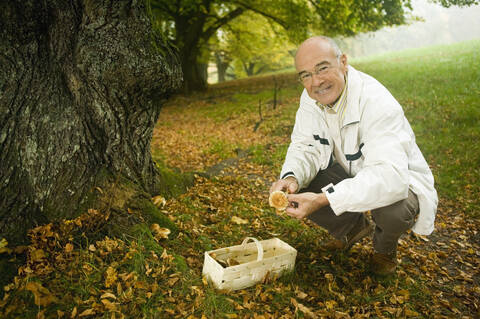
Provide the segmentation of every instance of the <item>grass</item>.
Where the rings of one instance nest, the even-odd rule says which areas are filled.
[[[479,189],[480,140],[480,40],[448,46],[436,46],[350,61],[353,66],[375,77],[387,87],[402,105],[416,135],[418,144],[432,169],[440,199],[437,228],[429,241],[410,235],[405,236],[399,246],[399,257],[402,263],[394,277],[376,277],[370,272],[368,257],[373,250],[367,240],[354,246],[349,253],[333,253],[322,250],[321,246],[329,237],[324,230],[310,223],[275,214],[268,206],[268,189],[279,173],[288,145],[301,88],[291,74],[275,75],[282,84],[281,103],[274,109],[271,77],[267,76],[214,85],[207,93],[173,99],[164,108],[154,134],[152,153],[166,179],[179,181],[178,188],[185,186],[182,173],[194,171],[205,171],[208,167],[236,154],[237,147],[248,151],[249,155],[219,176],[208,178],[196,176],[194,184],[185,188],[184,193],[177,189],[166,191],[169,197],[165,206],[144,205],[136,208],[147,216],[146,223],[137,225],[133,235],[90,242],[78,241],[61,225],[37,231],[26,262],[20,266],[18,279],[6,287],[4,299],[0,303],[0,317],[13,318],[99,317],[164,318],[309,318],[309,312],[328,318],[462,317],[471,318],[478,316],[478,278],[471,276],[480,266],[478,235]],[[219,292],[202,280],[203,252],[210,250],[239,244],[247,235],[263,239],[278,237],[296,248],[298,253],[294,272],[278,279],[236,292]],[[150,227],[151,222],[173,230],[167,239],[159,238]],[[40,282],[48,292],[29,291],[24,288],[31,279]],[[46,257],[34,259],[34,252],[40,249],[46,252]],[[60,301],[40,305],[50,294]],[[232,222],[233,216],[247,220],[245,224]],[[66,253],[67,242],[75,245],[73,251]],[[88,219],[83,219],[83,228],[87,227]]]
[[[437,46],[383,55],[379,57],[354,60],[352,64],[359,69],[373,75],[389,89],[402,105],[416,135],[418,143],[428,162],[434,169],[437,189],[443,197],[464,201],[469,212],[478,216],[479,206],[478,201],[470,202],[474,194],[480,193],[480,145],[479,141],[480,113],[480,41],[476,40],[449,46]]]

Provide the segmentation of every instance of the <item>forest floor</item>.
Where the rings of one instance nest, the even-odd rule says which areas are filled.
[[[321,246],[331,238],[324,230],[307,221],[299,221],[277,213],[268,205],[268,189],[279,173],[289,141],[301,88],[292,73],[234,81],[212,86],[207,93],[190,96],[175,96],[164,107],[154,133],[152,152],[154,159],[182,172],[198,172],[194,183],[184,194],[171,198],[153,197],[155,204],[175,226],[169,235],[162,224],[140,228],[137,237],[107,238],[90,243],[64,240],[76,228],[91,228],[99,214],[92,210],[76,219],[56,225],[41,226],[31,231],[32,246],[12,248],[0,244],[0,253],[28,252],[28,258],[20,267],[16,279],[5,287],[5,295],[0,304],[0,318],[94,318],[466,318],[480,318],[480,170],[480,106],[478,98],[480,91],[480,40],[456,45],[416,50],[353,61],[351,65],[379,79],[401,103],[417,137],[417,141],[435,177],[439,200],[435,231],[429,236],[419,236],[409,232],[400,239],[397,258],[399,265],[394,275],[383,277],[373,275],[369,268],[369,258],[372,253],[371,239],[365,239],[353,246],[348,253],[326,251]],[[262,240],[278,237],[298,251],[294,272],[278,278],[269,278],[252,287],[236,291],[218,291],[201,276],[205,251],[236,245],[248,236]],[[280,88],[275,101],[273,91],[275,80]]]

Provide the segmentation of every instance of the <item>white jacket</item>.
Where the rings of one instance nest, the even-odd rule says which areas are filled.
[[[342,151],[347,160],[349,173],[353,177],[344,180],[333,186],[333,191],[325,193],[335,214],[339,215],[347,211],[362,212],[386,206],[407,198],[409,188],[418,196],[420,211],[416,222],[412,229],[416,234],[427,235],[433,231],[438,200],[431,171],[416,143],[414,134],[406,118],[400,105],[384,86],[372,77],[349,66],[348,71],[347,102],[346,111],[341,128]],[[301,97],[292,136],[280,177],[283,177],[291,172],[297,178],[300,188],[307,187],[319,171],[327,168],[333,153],[333,140],[328,131],[321,109],[304,89]]]

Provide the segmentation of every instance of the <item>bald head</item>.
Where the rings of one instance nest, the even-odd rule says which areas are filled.
[[[295,66],[297,66],[297,57],[303,53],[303,51],[316,50],[314,49],[328,50],[332,50],[335,57],[339,57],[343,54],[341,50],[335,41],[331,38],[324,36],[315,36],[310,38],[309,38],[302,43],[298,48],[295,57]]]

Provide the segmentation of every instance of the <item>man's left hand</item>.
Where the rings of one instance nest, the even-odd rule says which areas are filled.
[[[328,200],[324,193],[319,193],[305,192],[307,193],[293,194],[286,194],[290,204],[286,209],[286,214],[290,216],[298,219],[302,219],[308,216],[314,212],[325,206],[329,205]]]

